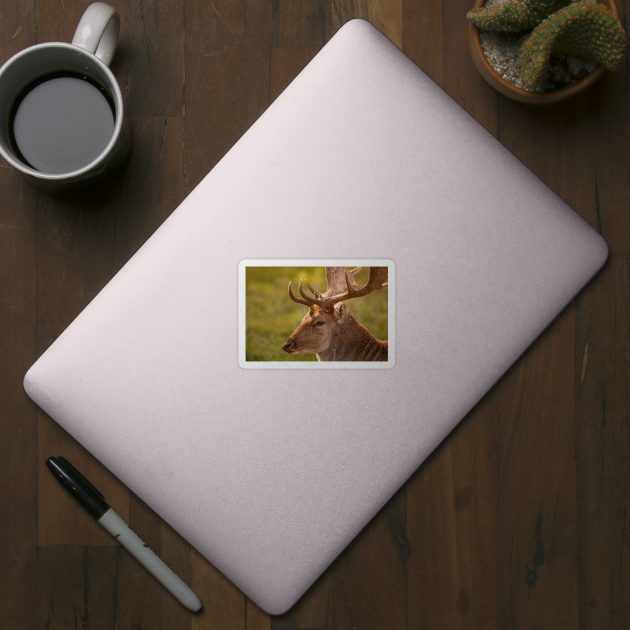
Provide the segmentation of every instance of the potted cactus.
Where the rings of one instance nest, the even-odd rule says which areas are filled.
[[[617,17],[617,10],[613,0],[604,0],[606,5],[590,0],[582,0],[569,4],[564,0],[487,0],[477,0],[475,8],[468,13],[470,46],[474,61],[482,76],[497,90],[513,99],[540,103],[556,101],[581,91],[598,79],[604,71],[617,69],[624,58],[627,41],[626,35]],[[492,47],[497,45],[503,50],[512,50],[511,55],[502,55],[499,63],[493,55]]]

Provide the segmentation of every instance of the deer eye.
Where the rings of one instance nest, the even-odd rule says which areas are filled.
[[[319,327],[324,325],[326,323],[322,321],[318,321],[315,325],[315,326]]]

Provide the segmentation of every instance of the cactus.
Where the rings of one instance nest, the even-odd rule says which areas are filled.
[[[541,22],[523,42],[519,50],[517,60],[517,68],[523,79],[528,85],[533,85],[542,79],[548,67],[549,60],[554,53],[564,53],[598,63],[610,70],[616,69],[623,59],[627,41],[625,32],[614,14],[607,8],[595,2],[586,0],[568,5]]]
[[[533,28],[555,11],[566,4],[570,0],[508,0],[502,3],[468,11],[467,18],[480,29],[490,31],[514,33],[519,32]]]

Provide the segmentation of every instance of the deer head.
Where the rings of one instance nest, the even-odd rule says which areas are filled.
[[[343,267],[326,267],[327,289],[326,293],[318,293],[306,279],[306,284],[313,296],[305,294],[301,279],[298,288],[302,298],[297,297],[293,294],[290,281],[287,289],[292,300],[308,307],[309,311],[298,327],[281,347],[289,354],[313,353],[319,354],[331,347],[341,328],[351,316],[342,301],[367,295],[378,289],[385,288],[388,271],[387,267],[371,267],[367,283],[359,288],[354,277],[363,268],[359,267],[351,271]]]

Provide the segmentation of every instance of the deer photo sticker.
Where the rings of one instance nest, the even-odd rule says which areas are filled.
[[[361,368],[382,369],[394,366],[394,264],[391,260],[340,259],[336,260],[243,260],[239,265],[239,326],[238,355],[240,367],[251,369],[287,368],[292,369]]]

